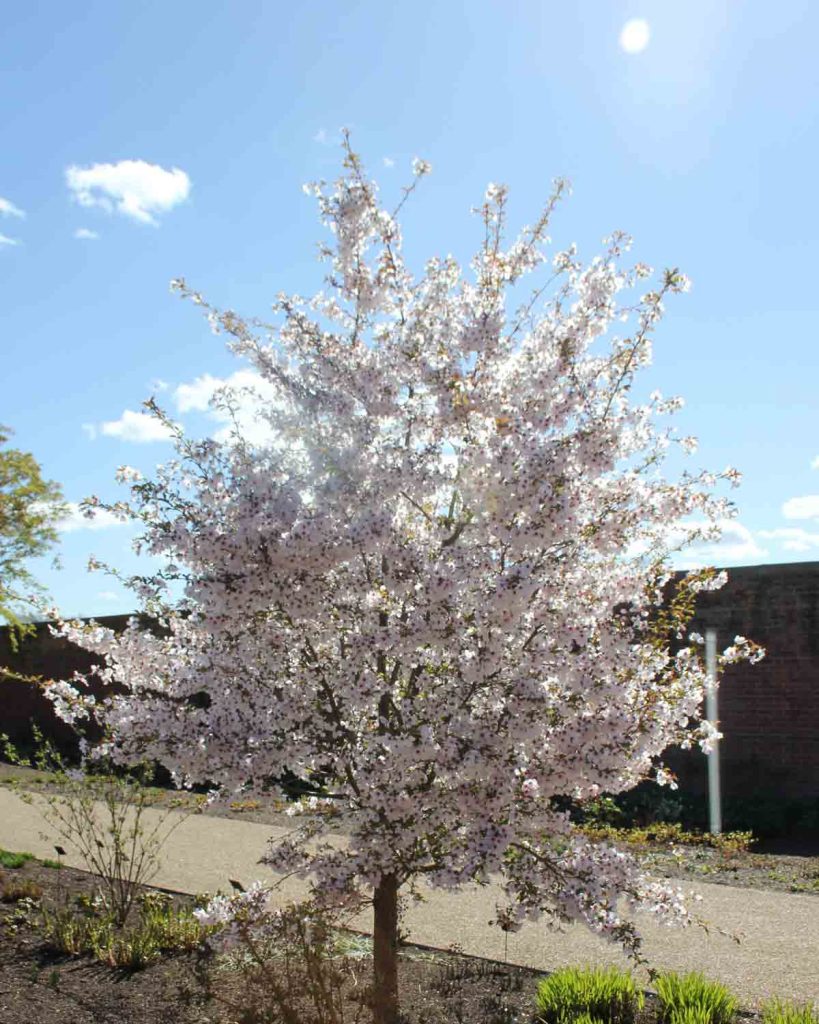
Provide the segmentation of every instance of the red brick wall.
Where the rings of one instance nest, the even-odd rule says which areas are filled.
[[[36,684],[0,677],[0,733],[5,733],[14,745],[26,745],[31,739],[31,726],[33,721],[51,741],[66,755],[78,750],[76,733],[54,715],[51,703],[42,694]],[[75,671],[87,672],[100,659],[71,643],[52,636],[47,623],[37,623],[35,635],[22,639],[16,652],[12,651],[7,628],[0,628],[0,666],[6,666],[21,675],[40,677],[44,679],[70,679]],[[116,630],[122,630],[131,616],[125,615],[97,617],[96,622]],[[98,696],[102,686],[93,688]],[[89,731],[89,738],[94,739],[94,733]]]
[[[726,647],[738,633],[766,647],[766,658],[758,664],[729,666],[719,686],[719,718],[724,738],[721,743],[722,788],[725,796],[771,796],[799,799],[819,797],[819,562],[729,568],[729,581],[722,590],[700,596],[694,627],[703,633],[708,626],[717,630],[718,648]],[[705,756],[695,753],[672,757],[683,788],[705,790]]]

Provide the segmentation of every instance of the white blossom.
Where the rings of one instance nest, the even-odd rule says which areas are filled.
[[[222,794],[293,774],[318,791],[295,808],[304,824],[267,855],[271,866],[308,875],[327,897],[395,875],[402,884],[421,872],[431,885],[450,889],[502,872],[509,905],[498,909],[498,922],[510,929],[545,912],[579,921],[634,950],[639,938],[617,908],[619,897],[672,921],[687,919],[680,892],[647,881],[626,854],[575,836],[557,798],[622,792],[648,777],[671,781],[657,760],[670,743],[714,742],[715,730],[699,720],[706,677],[697,636],[685,641],[685,622],[674,622],[671,636],[651,632],[671,576],[664,561],[671,549],[715,531],[731,507],[714,492],[724,477],[703,472],[669,480],[660,473],[671,433],[658,419],[679,409],[678,400],[634,401],[630,384],[651,359],[651,344],[667,294],[685,286],[677,270],[668,272],[637,306],[620,296],[649,270],[621,266],[629,240],[616,234],[604,254],[583,266],[573,246],[547,261],[553,285],[514,308],[511,285],[546,261],[548,216],[567,185],[560,181],[543,214],[506,247],[504,188],[491,185],[483,208],[485,241],[468,272],[451,258],[430,260],[416,279],[403,263],[399,223],[382,208],[355,155],[348,150],[347,171],[336,184],[310,186],[329,234],[327,287],[311,301],[280,294],[270,327],[212,307],[180,279],[172,288],[198,305],[264,382],[267,401],[259,413],[271,442],[258,446],[239,435],[196,443],[174,435],[177,457],[144,481],[122,469],[133,498],[115,508],[141,525],[140,549],[168,563],[163,577],[133,579],[133,589],[165,626],[162,635],[147,634],[134,619],[120,636],[100,626],[62,625],[62,635],[100,657],[94,676],[121,687],[94,707],[114,737],[104,749],[116,760],[157,759],[181,786],[218,781]],[[55,709],[66,718],[93,710],[77,683],[51,686]],[[722,585],[721,577],[703,572],[684,582],[694,593]],[[723,660],[756,657],[756,650],[738,637]],[[176,607],[164,605],[168,576],[177,580],[185,595]],[[331,823],[349,837],[343,851],[325,840]],[[681,520],[699,524],[670,541],[668,526]],[[214,903],[203,918],[214,922],[236,907]],[[633,321],[628,335],[611,334],[625,316]]]

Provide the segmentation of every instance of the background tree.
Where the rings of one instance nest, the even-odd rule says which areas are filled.
[[[255,399],[269,442],[252,444],[242,434],[248,394],[224,391],[215,402],[233,415],[233,434],[224,442],[187,440],[154,403],[148,404],[175,434],[178,457],[149,481],[126,468],[133,499],[118,508],[145,524],[140,546],[169,562],[160,575],[131,581],[148,609],[162,614],[170,635],[157,639],[132,624],[120,637],[98,626],[66,625],[65,636],[106,657],[103,676],[129,689],[99,706],[67,682],[51,687],[56,707],[69,720],[96,710],[112,732],[105,751],[124,763],[147,756],[164,762],[181,785],[210,781],[225,792],[291,772],[316,787],[304,828],[269,852],[269,864],[311,875],[317,895],[328,902],[361,888],[374,894],[375,1019],[394,1022],[398,1006],[396,960],[399,890],[418,878],[445,889],[502,875],[506,899],[496,918],[507,929],[545,913],[584,923],[636,952],[640,940],[632,923],[619,915],[618,900],[684,920],[679,892],[646,880],[628,855],[575,834],[560,800],[623,791],[649,776],[667,778],[656,760],[668,744],[709,740],[708,726],[688,727],[699,715],[704,679],[697,638],[684,636],[684,615],[658,617],[670,549],[717,532],[732,507],[714,493],[717,477],[700,471],[671,482],[660,471],[669,447],[694,448],[663,421],[680,403],[660,396],[629,400],[635,375],[650,362],[651,338],[667,297],[687,284],[675,270],[639,298],[628,294],[652,272],[642,265],[621,268],[628,241],[621,233],[607,240],[605,253],[584,267],[572,247],[545,258],[547,224],[565,185],[558,181],[544,213],[506,248],[506,188],[490,184],[480,211],[483,239],[468,281],[453,257],[431,259],[417,280],[404,267],[397,216],[386,212],[348,145],[344,173],[334,187],[310,186],[334,240],[322,252],[331,265],[327,290],[310,300],[280,295],[273,326],[214,309],[180,280],[174,287],[204,308],[214,330],[228,332],[232,351],[251,360],[260,380]],[[323,840],[329,811],[350,839],[344,851]],[[708,573],[688,577],[688,592],[721,583]],[[546,278],[526,295],[519,280],[540,267]],[[172,607],[165,598],[171,578],[184,584],[183,599]],[[632,320],[630,333],[604,337],[623,318]],[[749,648],[739,641],[723,657],[743,657]],[[671,651],[668,626],[679,635]]]
[[[8,428],[0,426],[0,618],[9,625],[12,645],[31,628],[23,619],[25,606],[31,606],[31,597],[43,594],[43,587],[34,578],[26,565],[28,559],[45,553],[57,540],[56,524],[64,512],[62,494],[58,484],[43,479],[39,465],[32,454],[7,446],[12,432]]]

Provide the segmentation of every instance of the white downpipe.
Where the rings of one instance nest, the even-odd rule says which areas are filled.
[[[708,757],[709,830],[712,835],[722,833],[722,821],[719,740],[716,740]],[[706,690],[706,717],[715,729],[719,728],[717,692],[717,635],[715,629],[708,629],[705,636],[706,664],[708,679]]]

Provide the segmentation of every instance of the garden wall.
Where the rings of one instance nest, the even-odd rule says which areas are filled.
[[[729,582],[722,590],[700,596],[694,627],[704,634],[706,627],[717,629],[718,648],[726,647],[737,634],[751,638],[766,649],[766,658],[759,664],[730,666],[722,677],[719,690],[720,726],[725,738],[721,741],[722,788],[727,802],[734,799],[819,800],[819,562],[729,568]],[[701,754],[680,752],[670,758],[685,791],[706,793],[706,760]]]
[[[695,625],[701,632],[710,627],[717,629],[719,646],[724,647],[739,633],[766,647],[768,656],[756,666],[732,666],[724,673],[719,692],[721,727],[725,737],[721,745],[723,790],[726,804],[735,799],[819,800],[819,562],[730,568],[728,585],[719,592],[701,595]],[[34,636],[24,641],[16,654],[10,650],[7,631],[0,628],[0,665],[9,665],[19,673],[66,679],[76,670],[88,669],[94,658],[86,652],[51,635],[42,623]],[[28,740],[32,719],[66,751],[73,747],[71,731],[54,718],[50,705],[33,685],[5,680],[0,681],[0,732],[7,732],[16,743]],[[671,751],[668,759],[678,775],[682,791],[703,796],[706,790],[706,759],[700,752]],[[99,623],[121,630],[128,616],[108,616],[98,618]]]

